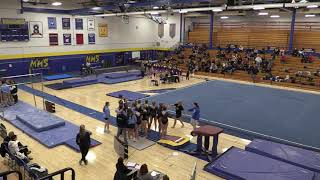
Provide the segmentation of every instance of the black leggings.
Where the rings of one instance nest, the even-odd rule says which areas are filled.
[[[85,157],[87,156],[89,149],[88,147],[80,147],[81,154],[82,156],[81,161],[86,161]]]

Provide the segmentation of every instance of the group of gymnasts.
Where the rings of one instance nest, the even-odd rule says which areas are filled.
[[[127,138],[134,141],[138,140],[140,136],[146,136],[148,132],[154,123],[154,130],[160,133],[161,137],[165,137],[167,134],[169,113],[167,108],[174,107],[175,109],[175,113],[174,122],[172,128],[175,128],[178,120],[184,128],[184,124],[182,120],[182,114],[184,110],[184,107],[181,101],[171,105],[167,105],[163,103],[157,104],[154,100],[150,105],[148,100],[144,100],[143,102],[139,100],[133,102],[129,102],[124,98],[120,94],[120,98],[118,108],[115,110],[117,115],[116,119],[118,131],[117,132],[117,138],[122,134],[126,143],[127,143]],[[195,129],[200,117],[200,109],[199,105],[195,101],[192,108],[187,111],[192,112],[192,117],[190,122]],[[109,107],[110,103],[106,101],[104,108],[103,108],[105,123],[104,131],[108,133],[109,131],[110,110]]]

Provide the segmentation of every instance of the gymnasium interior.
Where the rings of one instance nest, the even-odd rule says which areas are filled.
[[[320,120],[320,68],[320,0],[0,0],[0,180],[198,180],[320,180]]]

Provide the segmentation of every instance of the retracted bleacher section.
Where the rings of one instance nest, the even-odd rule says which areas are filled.
[[[272,142],[264,140],[256,139],[251,142],[244,150],[238,148],[232,147],[205,166],[204,170],[226,179],[241,180],[270,180],[268,179],[277,180],[316,180],[320,179],[319,169],[320,165],[320,153],[315,152],[279,143]]]

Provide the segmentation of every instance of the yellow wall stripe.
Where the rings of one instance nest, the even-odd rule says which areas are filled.
[[[169,48],[128,48],[124,49],[114,49],[96,50],[92,50],[78,51],[60,52],[51,52],[43,53],[25,54],[7,54],[1,55],[0,53],[0,60],[15,59],[27,58],[40,57],[59,56],[73,55],[84,54],[93,54],[102,53],[121,52],[134,51],[153,50],[159,50],[166,51],[171,49]]]

